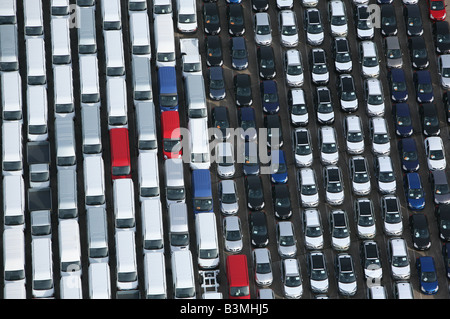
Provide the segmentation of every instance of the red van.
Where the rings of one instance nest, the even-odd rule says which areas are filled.
[[[181,158],[182,154],[181,141],[180,124],[180,120],[178,111],[165,111],[161,113],[161,125],[162,135],[163,153],[164,159],[173,158]]]
[[[129,134],[127,128],[114,128],[109,130],[110,135],[111,161],[111,169],[112,179],[127,178],[131,178],[130,150],[129,147]]]
[[[226,268],[227,276],[229,287],[229,299],[250,299],[250,295],[249,280],[248,272],[247,259],[246,255],[240,254],[234,255],[229,255],[226,260]]]

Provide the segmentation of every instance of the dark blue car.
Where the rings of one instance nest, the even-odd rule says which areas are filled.
[[[246,69],[248,66],[248,53],[246,44],[245,40],[246,41],[244,37],[232,37],[230,40],[231,57],[232,67],[233,69],[240,70]]]
[[[277,84],[274,80],[264,80],[260,82],[260,90],[261,94],[262,106],[264,112],[270,114],[277,114],[279,111],[279,102]]]
[[[271,153],[271,179],[272,183],[286,183],[288,179],[287,167],[285,157],[284,151],[280,150],[273,150]]]
[[[214,66],[209,68],[209,88],[210,98],[214,100],[220,100],[224,99],[226,95],[225,86],[225,82],[224,78],[223,69],[221,66]]]
[[[414,72],[413,78],[415,86],[417,101],[420,103],[430,103],[434,101],[434,96],[433,89],[430,72],[427,70],[422,70]]]
[[[425,206],[425,193],[421,181],[420,175],[416,172],[406,173],[404,181],[405,185],[404,184],[405,193],[409,208],[413,210],[422,210]]]
[[[409,105],[406,103],[397,103],[399,104],[394,104],[392,108],[393,112],[394,121],[396,130],[396,134],[401,137],[410,137],[413,133],[413,129],[412,122]]]
[[[443,244],[442,249],[442,253],[444,261],[444,265],[446,270],[447,276],[450,280],[450,243],[447,242]]]
[[[399,141],[398,145],[399,149],[399,154],[401,158],[402,168],[405,172],[416,172],[419,168],[419,164],[418,153],[416,143],[413,138],[404,138]]]
[[[405,102],[408,98],[408,93],[405,76],[403,69],[393,68],[389,70],[389,81],[391,93],[391,99],[395,102],[399,103],[400,102]]]
[[[420,286],[422,293],[430,295],[431,294],[436,294],[439,288],[435,264],[434,262],[434,258],[430,256],[421,256],[416,259],[416,266],[420,283]]]

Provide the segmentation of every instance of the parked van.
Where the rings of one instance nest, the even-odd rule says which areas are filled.
[[[69,17],[57,17],[51,16],[51,32],[52,54],[52,60],[53,64],[66,64],[71,63],[71,51],[70,40],[69,21]]]
[[[120,30],[106,30],[102,33],[104,34],[104,39],[106,71],[106,76],[121,76],[125,74],[124,46],[123,42],[122,31]]]
[[[79,57],[80,83],[81,103],[96,103],[100,102],[99,76],[98,69],[98,62],[96,54],[88,54],[90,55],[80,54]]]
[[[103,26],[103,30],[119,30],[122,28],[121,21],[121,7],[120,0],[102,0],[101,3],[102,22]]]
[[[54,65],[53,68],[54,92],[54,102],[55,112],[59,115],[70,115],[70,117],[74,117],[75,106],[74,105],[73,86],[72,71],[72,67],[69,63],[68,65]]]
[[[4,225],[4,229],[9,228],[18,228],[24,231],[25,225],[25,191],[24,180],[22,175],[7,175],[3,177],[3,205]]]
[[[248,270],[247,260],[247,256],[242,254],[238,254],[236,255],[231,255],[227,256],[226,263],[226,269],[227,279],[229,287],[229,299],[250,299],[249,279]]]
[[[58,217],[62,219],[73,218],[78,217],[77,189],[77,172],[75,168],[68,169],[62,169],[58,170],[57,175],[58,189]]]
[[[146,299],[167,299],[166,270],[164,252],[154,252],[152,253],[148,253],[144,255],[144,261],[145,283],[145,295]]]
[[[33,298],[46,298],[53,297],[54,291],[53,272],[52,249],[52,242],[50,238],[33,238],[31,243],[32,253],[32,294]]]
[[[106,209],[103,207],[90,207],[86,209],[87,227],[88,251],[89,263],[109,263],[108,233]]]
[[[156,67],[167,66],[176,67],[175,40],[173,24],[172,15],[162,14],[156,16],[154,20],[154,35],[155,39],[156,61]]]
[[[100,119],[100,105],[92,105],[87,106],[85,105],[81,107],[82,136],[82,150],[84,154],[98,154],[102,152],[101,130]]]
[[[184,174],[183,163],[182,159],[174,158],[166,159],[164,163],[165,173],[165,183],[166,201],[168,206],[173,203],[185,203],[186,194],[184,178]]]
[[[141,203],[142,233],[143,239],[142,238],[144,253],[149,252],[164,252],[164,244],[163,223],[162,208],[161,203],[159,198],[151,198],[147,199],[144,199]]]
[[[207,111],[206,96],[205,91],[204,80],[202,75],[187,75],[184,80],[185,90],[185,101],[188,111],[188,118],[205,118],[208,116]]]
[[[4,0],[0,2],[0,24],[15,24],[17,23],[16,12],[17,12],[16,7],[16,0]]]
[[[195,284],[195,279],[194,275],[192,259],[192,255],[190,250],[184,250],[180,251],[174,251],[171,256],[172,268],[173,285],[174,299],[196,299]]]
[[[26,48],[27,70],[27,83],[30,85],[43,85],[47,83],[46,72],[46,63],[45,52],[44,37],[30,37],[25,39]]]
[[[80,235],[79,222],[75,219],[59,219],[58,232],[60,262],[61,276],[82,275],[81,260]]]
[[[62,276],[60,280],[60,299],[83,299],[82,294],[82,288],[81,277],[79,274],[75,275],[74,274],[70,276]]]
[[[208,118],[190,118],[188,123],[188,127],[190,135],[190,166],[192,170],[199,169],[209,169],[210,165],[210,152],[209,148],[208,127]]]
[[[25,238],[23,230],[19,228],[6,228],[3,232],[3,259],[4,279],[4,283],[17,281],[21,282],[25,284],[26,279],[25,276]]]
[[[16,282],[12,281],[14,282],[8,282],[4,284],[4,294],[3,299],[26,299],[26,293],[25,284],[20,282]]]
[[[124,178],[122,179],[117,179],[113,180],[113,189],[114,207],[115,225],[116,229],[131,229],[134,231],[136,226],[135,217],[134,192],[134,188],[133,183],[131,178]]]
[[[139,186],[139,190],[140,200],[147,198],[156,197],[160,197],[159,177],[158,162],[158,157],[157,152],[140,152],[138,158],[138,168]]]
[[[110,269],[108,263],[103,262],[101,263],[93,263],[89,265],[88,275],[89,277],[89,295],[90,299],[111,299]]]
[[[17,121],[3,121],[2,128],[2,172],[3,176],[8,175],[23,175],[23,167],[22,144],[22,126],[21,122]]]
[[[97,52],[96,28],[95,23],[95,6],[80,6],[76,9],[78,9],[79,26],[77,29],[78,41],[78,52],[81,54],[92,54]]]
[[[197,169],[192,172],[191,178],[192,192],[192,198],[193,210],[195,214],[209,212],[213,212],[213,202],[211,180],[211,172],[207,169]]]
[[[216,220],[214,212],[209,212],[205,213],[195,214],[196,234],[197,242],[198,262],[198,266],[205,269],[216,268],[219,264],[219,249],[217,227]]]
[[[75,136],[74,121],[72,118],[68,118],[56,117],[54,126],[55,128],[56,152],[56,160],[58,166],[71,166],[76,165]]]
[[[69,6],[70,8],[69,0],[52,0],[51,3],[51,14],[54,15],[60,16],[64,16],[69,14]]]
[[[188,226],[188,222],[187,207],[185,203],[174,203],[170,205],[168,210],[169,214],[169,237],[171,252],[182,250],[189,250],[189,242],[190,238]]]
[[[23,0],[24,20],[24,34],[27,36],[38,36],[43,35],[44,28],[43,25],[43,19],[42,0]]]
[[[31,234],[32,238],[39,237],[46,237],[51,238],[52,234],[51,221],[50,211],[48,210],[39,210],[37,211],[32,211],[30,212],[31,230]]]
[[[131,53],[134,55],[146,55],[151,58],[150,28],[149,24],[149,20],[148,16],[147,11],[140,11],[138,12],[129,12],[129,23],[131,46]]]
[[[119,126],[123,126],[127,127],[128,122],[127,113],[127,98],[125,78],[121,77],[107,77],[106,84],[108,119],[108,124],[110,128]]]
[[[0,71],[15,71],[19,70],[19,60],[18,43],[18,39],[17,24],[0,24]]]
[[[178,111],[178,107],[179,103],[177,85],[177,79],[176,70],[174,66],[161,66],[158,70],[158,84],[159,106],[161,112],[166,111]]]
[[[95,155],[84,156],[84,179],[85,201],[86,206],[93,205],[105,205],[105,197],[104,174],[104,165],[102,157],[99,153],[99,155],[95,154]]]
[[[157,151],[158,147],[157,136],[157,132],[155,112],[155,106],[153,101],[141,101],[135,103],[136,123],[137,144],[139,151],[153,150]]]
[[[23,120],[22,105],[22,82],[21,77],[19,71],[10,71],[8,72],[1,72],[1,87],[2,113],[1,115],[3,120]]]
[[[27,85],[27,113],[28,121],[27,125],[28,139],[30,141],[42,141],[48,139],[48,109],[47,88],[42,85]]]
[[[182,33],[192,33],[196,32],[198,27],[197,22],[197,9],[195,0],[177,0],[177,26],[178,30]]]
[[[116,256],[117,260],[116,262],[117,290],[132,290],[138,288],[138,278],[136,258],[135,236],[135,232],[130,230],[125,230],[116,232],[115,236],[116,252]]]
[[[133,55],[132,60],[132,66],[133,88],[133,96],[135,100],[152,100],[153,98],[150,60],[147,56],[143,56]]]

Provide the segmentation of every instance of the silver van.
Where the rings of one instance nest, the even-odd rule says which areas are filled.
[[[106,94],[107,104],[108,122],[109,128],[112,128],[120,126],[123,127],[123,126],[127,127],[128,122],[127,111],[127,95],[125,79],[124,77],[107,77],[106,84]]]
[[[150,198],[148,199],[144,199],[141,203],[142,232],[142,238],[144,253],[149,252],[159,252],[164,253],[164,238],[163,223],[162,208],[161,203],[159,198]]]
[[[184,174],[183,163],[182,159],[174,159],[166,159],[164,163],[165,173],[165,183],[166,199],[167,205],[174,203],[185,203],[186,194],[184,178]]]
[[[145,299],[167,299],[166,270],[164,252],[154,252],[152,253],[146,253],[144,256],[144,262],[145,284]]]
[[[122,179],[117,179],[113,180],[113,189],[114,207],[115,225],[116,229],[128,229],[135,230],[136,225],[135,216],[134,186],[131,178],[124,178]]]
[[[132,55],[145,55],[151,59],[151,53],[150,30],[149,19],[147,11],[140,11],[138,12],[129,12],[129,27],[130,31],[131,51]]]
[[[85,200],[86,208],[92,205],[105,205],[104,164],[101,154],[95,154],[95,155],[84,156],[84,180]]]
[[[187,75],[184,81],[185,88],[185,92],[186,106],[188,110],[188,118],[204,118],[208,116],[207,112],[206,97],[203,75]]]
[[[43,85],[47,83],[46,70],[45,46],[43,37],[30,37],[25,39],[26,48],[27,70],[27,83],[30,85]]]
[[[104,262],[109,263],[108,233],[106,209],[103,207],[89,207],[86,212],[87,224],[88,253],[88,255],[90,264],[100,262],[100,263]]]
[[[15,71],[19,69],[19,64],[18,39],[17,24],[1,24],[0,27],[0,71]]]
[[[207,269],[216,268],[219,264],[219,246],[217,232],[217,227],[215,213],[211,212],[204,213],[200,213],[195,215],[196,234],[197,242],[198,261],[198,265],[200,268]]]
[[[4,225],[4,229],[9,228],[19,228],[24,230],[25,226],[25,191],[24,180],[22,175],[8,175],[3,177],[3,205]]]
[[[157,133],[156,121],[155,112],[155,106],[153,101],[140,101],[135,103],[136,123],[137,144],[140,151],[154,150],[158,150]]]
[[[78,218],[77,189],[77,172],[75,168],[70,168],[68,169],[62,169],[58,170],[57,174],[58,192],[58,217],[62,219],[71,218]]]
[[[79,6],[78,9],[79,27],[77,28],[78,42],[78,52],[81,54],[92,54],[97,52],[96,28],[95,23],[95,6]]]
[[[82,136],[82,152],[85,154],[98,154],[102,152],[101,130],[100,121],[100,106],[96,105],[90,106],[85,105],[81,107]]]
[[[28,133],[27,136],[29,141],[42,141],[48,139],[48,107],[47,88],[43,85],[27,85],[27,115],[28,119],[27,128]]]
[[[70,36],[69,25],[69,17],[57,17],[51,16],[51,33],[52,55],[52,60],[53,64],[67,64],[72,62],[71,54]]]
[[[133,96],[135,100],[153,100],[152,86],[151,71],[150,60],[147,56],[143,56],[133,55],[132,60],[132,68],[133,90]]]
[[[80,54],[79,57],[80,83],[81,103],[96,103],[100,102],[99,76],[98,69],[98,62],[96,54],[88,54],[90,55]]]
[[[16,4],[16,0],[4,0],[0,2],[0,24],[15,24],[17,23],[17,19],[16,17],[17,13]]]
[[[158,162],[158,155],[156,151],[152,151],[150,152],[140,152],[138,158],[138,167],[139,189],[140,200],[147,198],[156,197],[160,197],[159,177]]]
[[[118,30],[122,28],[121,21],[121,7],[120,0],[101,0],[101,10],[102,16],[103,30]]]
[[[18,121],[3,121],[2,128],[2,175],[22,175],[23,173],[22,132],[22,124]]]
[[[136,257],[135,232],[130,230],[123,230],[121,231],[117,231],[115,235],[116,257],[116,267],[117,289],[120,290],[132,290],[138,288],[138,277]]]
[[[52,250],[52,242],[50,238],[33,238],[31,242],[32,254],[32,296],[35,298],[46,298],[53,297],[54,291],[53,271]]]
[[[55,128],[56,152],[56,161],[58,166],[71,166],[76,165],[75,135],[74,122],[73,118],[68,118],[56,117],[54,126]]]
[[[89,284],[89,299],[111,299],[111,290],[110,273],[110,269],[108,263],[103,262],[101,263],[91,263],[88,270]]]
[[[19,71],[10,71],[8,72],[1,72],[0,76],[1,78],[1,89],[2,113],[1,115],[3,120],[23,120],[22,105],[22,82],[21,77]]]
[[[193,268],[192,255],[190,250],[185,250],[183,251],[174,251],[171,256],[172,267],[172,271],[173,291],[175,299],[196,299],[195,280]]]
[[[52,0],[51,3],[51,14],[57,16],[64,16],[69,14],[69,6],[70,8],[69,0]]]
[[[59,115],[68,115],[73,118],[75,109],[74,102],[73,90],[72,67],[69,63],[66,65],[53,65],[54,94],[54,111]]]
[[[121,76],[125,74],[124,46],[123,41],[122,30],[106,30],[103,32],[104,36],[104,40],[106,71],[106,76]]]
[[[42,0],[23,0],[24,22],[24,34],[27,36],[39,36],[43,35],[44,28],[43,23],[43,17]]]
[[[188,227],[188,220],[187,207],[186,203],[174,203],[169,205],[168,214],[169,212],[169,237],[171,252],[182,250],[189,250],[189,245],[190,235]]]

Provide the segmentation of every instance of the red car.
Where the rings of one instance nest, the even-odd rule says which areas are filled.
[[[444,1],[445,0],[428,0],[430,16],[430,19],[436,21],[440,21],[445,19],[446,17],[446,5]]]

